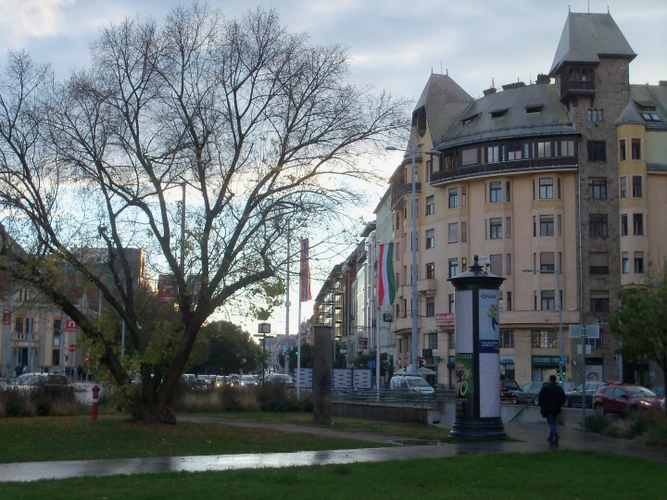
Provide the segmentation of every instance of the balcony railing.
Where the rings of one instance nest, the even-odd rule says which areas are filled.
[[[594,81],[584,81],[573,80],[569,81],[561,82],[561,98],[563,98],[572,95],[585,95],[587,96],[595,94],[595,85]]]
[[[576,169],[578,165],[576,157],[562,157],[560,158],[534,158],[512,161],[487,164],[479,164],[442,171],[436,171],[431,174],[431,185],[446,181],[461,178],[509,171],[526,170],[540,170],[552,168],[569,168]]]
[[[434,279],[420,279],[417,284],[419,293],[435,293],[437,289],[437,281]]]
[[[398,202],[402,200],[404,196],[412,193],[412,183],[407,183],[402,182],[400,183],[392,184],[391,189],[391,204],[394,208]],[[421,191],[421,183],[416,181],[415,186],[415,191],[418,195]]]

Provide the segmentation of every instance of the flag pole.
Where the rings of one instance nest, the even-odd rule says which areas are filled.
[[[297,367],[296,371],[297,387],[297,400],[301,401],[300,400],[301,374],[301,315],[301,306],[302,302],[301,289],[300,294],[298,305],[297,320]]]

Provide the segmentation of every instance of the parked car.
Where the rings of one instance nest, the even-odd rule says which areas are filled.
[[[652,409],[659,409],[663,399],[650,390],[642,386],[625,384],[618,384],[601,387],[593,397],[593,408],[597,416],[603,416],[608,413],[618,414],[637,415],[640,411],[644,411]]]
[[[536,382],[530,382],[523,385],[520,389],[515,391],[511,399],[513,404],[527,403],[532,401],[534,405],[538,405],[537,395],[545,383],[538,381]]]
[[[515,391],[520,389],[520,387],[516,381],[512,380],[500,380],[500,390],[501,400],[506,399],[510,400]]]
[[[583,396],[586,408],[593,408],[593,397],[601,387],[609,384],[607,382],[599,381],[590,381],[585,383],[585,393]],[[576,389],[566,392],[566,398],[565,407],[581,407],[582,395],[582,385],[579,385]]]
[[[652,391],[657,395],[663,397],[665,397],[665,386],[663,385],[657,387]]]
[[[71,386],[72,384],[71,380],[66,376],[52,373],[26,373],[19,376],[8,384],[7,388],[23,392],[28,392],[40,385],[48,386]]]
[[[407,391],[414,393],[425,394],[434,394],[434,390],[422,376],[398,375],[392,377],[390,381],[390,390]]]
[[[294,380],[290,375],[286,374],[281,374],[273,373],[267,375],[265,379],[266,382],[274,384],[284,384],[285,386],[292,387],[294,386]]]

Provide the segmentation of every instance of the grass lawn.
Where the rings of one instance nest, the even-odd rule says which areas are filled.
[[[246,453],[282,452],[370,447],[378,447],[378,443],[366,443],[358,440],[334,439],[298,433],[288,434],[272,430],[240,427],[217,424],[180,422],[176,425],[143,426],[123,417],[102,416],[94,426],[89,417],[56,417],[12,418],[0,419],[0,463],[12,462],[137,457],[200,455]]]
[[[25,483],[0,483],[0,498],[42,499],[119,498],[126,500],[151,498],[188,499],[336,499],[358,498],[367,499],[474,499],[478,498],[523,499],[649,499],[662,498],[667,488],[667,477],[664,473],[664,464],[626,456],[563,450],[532,454],[471,455],[443,459],[395,461],[381,463],[216,472],[156,474],[83,478]]]

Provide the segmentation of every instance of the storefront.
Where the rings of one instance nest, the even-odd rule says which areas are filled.
[[[550,375],[557,376],[560,358],[559,356],[532,356],[532,381],[547,381]]]
[[[515,359],[513,355],[500,355],[500,376],[501,380],[515,380]]]
[[[455,390],[456,384],[456,375],[455,371],[456,363],[456,356],[451,354],[448,358],[447,366],[449,373],[449,390]]]

